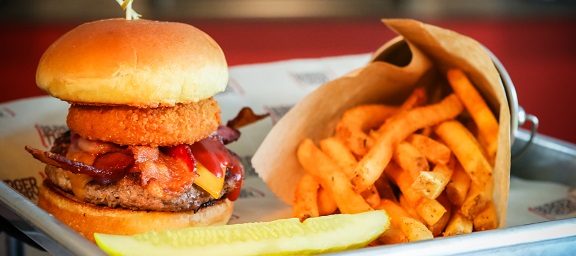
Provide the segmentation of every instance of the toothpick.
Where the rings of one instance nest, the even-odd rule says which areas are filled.
[[[126,11],[126,20],[136,20],[140,18],[142,16],[136,12],[132,9],[132,4],[134,0],[116,0],[118,4],[122,7],[122,9]]]

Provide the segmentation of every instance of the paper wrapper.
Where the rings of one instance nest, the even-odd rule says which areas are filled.
[[[291,205],[293,201],[296,184],[305,172],[297,160],[296,150],[300,142],[305,138],[310,138],[316,142],[333,134],[336,123],[345,110],[357,105],[371,103],[379,103],[395,105],[401,103],[416,86],[440,86],[438,76],[445,73],[448,68],[460,68],[467,74],[496,114],[500,124],[498,147],[493,174],[495,185],[493,198],[498,215],[500,228],[505,227],[506,211],[510,179],[510,112],[504,88],[497,70],[490,55],[481,44],[470,38],[455,32],[413,20],[399,19],[386,19],[382,21],[400,36],[409,46],[412,56],[404,67],[381,61],[374,61],[361,68],[341,77],[326,83],[304,98],[287,113],[272,129],[266,137],[252,159],[252,164],[260,176],[272,191],[284,202]],[[385,50],[391,44],[385,44],[375,55]]]

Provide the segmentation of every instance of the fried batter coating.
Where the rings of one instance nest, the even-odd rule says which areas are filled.
[[[67,124],[70,129],[85,138],[111,142],[121,145],[131,145],[170,146],[182,144],[191,144],[206,137],[216,130],[221,123],[220,116],[220,109],[217,102],[212,97],[195,103],[177,104],[172,107],[141,108],[126,106],[96,106],[72,104],[69,110],[67,118]]]

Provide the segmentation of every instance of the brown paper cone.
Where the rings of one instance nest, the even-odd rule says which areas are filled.
[[[345,110],[357,105],[369,103],[400,104],[416,86],[441,86],[437,76],[444,73],[449,68],[459,68],[466,72],[496,114],[500,124],[498,150],[495,161],[494,176],[494,201],[499,220],[499,227],[505,227],[506,208],[508,195],[510,162],[510,113],[504,89],[498,73],[490,56],[482,45],[470,38],[448,30],[412,20],[398,19],[382,20],[388,27],[396,32],[408,44],[411,54],[405,64],[399,66],[380,61],[371,62],[362,68],[351,72],[347,75],[324,84],[303,99],[280,120],[269,133],[252,159],[252,163],[259,175],[275,194],[288,205],[293,203],[295,186],[304,172],[296,157],[297,145],[305,138],[310,138],[317,143],[320,139],[333,135],[335,125]],[[376,52],[376,56],[393,45],[392,41]]]

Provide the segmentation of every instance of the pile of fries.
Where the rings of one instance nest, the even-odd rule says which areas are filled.
[[[497,215],[492,198],[494,185],[492,174],[497,147],[499,124],[485,101],[462,70],[452,69],[445,73],[450,89],[441,94],[419,87],[413,90],[408,98],[399,106],[375,104],[357,106],[346,111],[338,122],[333,136],[319,140],[318,145],[308,137],[300,143],[297,152],[298,160],[306,172],[299,182],[295,192],[295,200],[293,206],[293,216],[301,219],[338,213],[355,213],[378,209],[385,209],[391,217],[391,226],[373,245],[400,243],[468,233],[473,231],[494,229],[498,227]]]

